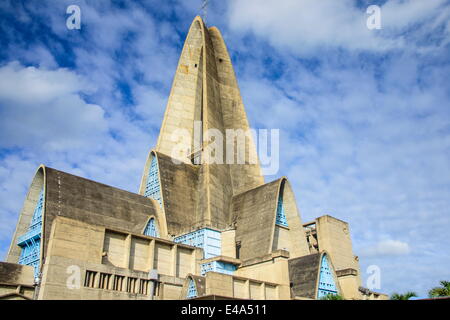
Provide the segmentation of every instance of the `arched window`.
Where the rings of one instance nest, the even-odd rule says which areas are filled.
[[[151,218],[148,222],[146,227],[144,231],[144,235],[155,237],[159,237],[159,234],[157,226],[154,218]]]
[[[32,219],[27,232],[18,238],[17,243],[22,249],[19,259],[19,264],[34,266],[34,273],[36,278],[39,274],[40,260],[40,247],[42,224],[42,218],[44,207],[44,189],[42,189],[39,195],[37,203],[35,207]]]
[[[159,172],[158,167],[158,163],[155,155],[153,155],[152,158],[151,162],[145,190],[144,195],[146,197],[148,197],[154,199],[158,201],[161,207],[162,207],[161,193],[159,180],[158,173]]]
[[[288,227],[287,218],[286,220],[285,210],[283,202],[284,184],[284,180],[281,186],[278,200],[276,218],[276,224],[281,226]]]
[[[189,278],[189,283],[187,293],[187,298],[194,298],[198,296],[197,291],[194,280],[191,278]]]
[[[326,254],[324,254],[321,260],[320,271],[318,291],[318,298],[324,297],[330,294],[333,295],[339,294],[336,286],[332,268],[329,262]]]

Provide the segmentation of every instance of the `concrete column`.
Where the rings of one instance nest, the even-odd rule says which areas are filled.
[[[124,267],[128,269],[130,269],[130,263],[131,245],[131,241],[132,237],[129,233],[126,237],[125,241],[124,250]]]
[[[177,274],[177,257],[178,245],[174,244],[171,249],[172,259],[171,275],[175,276],[176,278]]]
[[[94,276],[94,288],[100,288],[100,272],[96,272]]]
[[[246,293],[247,291],[247,296],[246,298],[250,299],[251,296],[250,291],[250,281],[248,279],[245,281]]]
[[[263,282],[260,287],[261,293],[261,298],[262,300],[266,300],[265,289],[265,283]]]
[[[154,269],[154,265],[155,247],[155,240],[153,239],[150,240],[149,249],[149,260],[148,267],[149,265],[149,270]]]

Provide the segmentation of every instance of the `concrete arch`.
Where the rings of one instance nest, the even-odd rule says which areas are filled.
[[[154,217],[157,223],[159,232],[161,238],[169,238],[165,210],[163,189],[162,186],[161,171],[158,167],[158,177],[160,188],[160,193],[162,205],[160,206],[159,202],[153,199],[149,198],[148,199],[153,202],[156,209],[158,213],[157,217],[153,216],[149,217],[147,222],[145,225],[145,227],[152,217]],[[143,196],[145,192],[146,185],[149,173],[151,162],[155,156],[159,168],[159,161],[157,151],[151,150],[148,155],[144,169],[139,190],[139,194]],[[144,226],[143,232],[145,230]]]
[[[139,233],[145,227],[146,223],[151,216],[156,217],[160,227],[161,234],[167,236],[167,230],[164,215],[156,201],[135,194],[63,172],[41,165],[37,170],[26,197],[7,256],[7,262],[18,263],[21,249],[17,244],[18,237],[26,233],[31,222],[40,191],[44,188],[44,205],[42,215],[42,220],[40,256],[41,269],[46,255],[54,219],[59,216],[99,226],[121,230],[132,233]]]
[[[328,263],[331,268],[336,288],[339,295],[342,295],[342,290],[339,283],[335,268],[332,261],[331,257],[327,251],[321,251],[319,255],[319,259],[316,281],[314,296],[316,299],[318,295],[318,294],[320,278],[321,266],[323,256],[327,256]]]
[[[161,185],[161,174],[159,168],[159,161],[157,152],[153,149],[152,148],[149,153],[146,160],[144,168],[138,193],[143,196],[144,196],[146,188],[147,181],[149,174],[151,163],[154,157],[156,157],[156,160],[158,164],[158,176],[160,187]],[[161,191],[162,210],[164,211],[164,201],[163,197],[162,190]],[[159,207],[159,202],[158,205]]]
[[[46,198],[46,169],[44,165],[40,165],[37,170],[33,178],[19,216],[18,221],[8,252],[6,259],[7,262],[18,263],[21,252],[21,248],[17,244],[18,237],[26,233],[30,225],[41,190],[44,189],[44,206],[42,216],[44,221],[47,203]],[[43,247],[41,244],[40,253],[40,260],[42,265]],[[42,223],[41,238],[44,234],[43,230],[45,223]],[[43,243],[42,238],[40,242]]]
[[[167,230],[167,226],[164,214],[161,212],[159,212],[158,215],[150,215],[147,220],[143,229],[142,230],[142,235],[151,219],[155,219],[154,220],[156,224],[157,230],[160,238],[162,238],[170,240],[168,234]],[[159,204],[156,200],[150,199],[151,201],[155,203],[155,206],[159,206]]]
[[[193,275],[194,274],[188,274],[185,279],[182,290],[181,291],[180,298],[181,300],[186,299],[188,292],[190,281],[192,280],[195,286],[197,293],[197,297],[199,297],[204,296],[206,292],[206,288],[205,277]]]
[[[293,258],[308,255],[309,253],[306,237],[298,207],[295,199],[295,195],[289,182],[286,177],[282,177],[278,182],[278,190],[276,198],[277,204],[281,194],[283,198],[283,204],[285,208],[285,213],[288,224],[288,227],[283,227],[276,224],[277,205],[275,207],[275,211],[273,217],[273,226],[271,240],[272,238],[272,250],[283,249],[278,247],[282,244],[290,253],[290,257]]]
[[[183,163],[179,164],[175,164],[170,157],[154,150],[151,150],[147,158],[143,173],[139,190],[140,195],[144,195],[147,180],[152,159],[156,157],[158,165],[158,174],[161,191],[162,207],[155,201],[161,213],[160,223],[164,226],[168,237],[190,231],[196,221],[197,195],[196,191],[198,184],[198,166]]]

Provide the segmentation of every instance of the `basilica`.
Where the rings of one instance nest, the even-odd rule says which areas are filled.
[[[326,214],[311,221],[302,221],[291,185],[286,176],[266,183],[259,162],[251,160],[256,144],[246,136],[243,161],[236,163],[210,162],[208,130],[214,129],[226,137],[225,131],[230,129],[246,131],[250,128],[229,54],[220,31],[214,27],[207,27],[200,17],[196,17],[190,27],[177,67],[156,146],[151,149],[145,162],[140,186],[136,194],[42,165],[36,171],[23,205],[5,262],[0,262],[0,299],[80,299],[85,300],[118,299],[125,300],[204,299],[313,300],[338,295],[346,299],[386,299],[385,295],[366,289],[362,286],[358,257],[353,254],[349,224]],[[176,137],[181,130],[187,134],[183,137]],[[194,132],[200,122],[200,135]]]

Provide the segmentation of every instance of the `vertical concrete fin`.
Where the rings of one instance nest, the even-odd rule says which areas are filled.
[[[225,129],[241,130],[244,132],[249,132],[250,128],[246,113],[236,78],[235,72],[226,45],[220,32],[216,27],[210,27],[209,33],[214,46],[216,61],[221,106],[222,112],[223,124]],[[250,134],[245,142],[245,160],[244,164],[230,165],[230,172],[233,189],[233,194],[237,194],[264,184],[264,179],[260,167],[255,142]],[[234,137],[227,136],[232,139],[226,143],[234,144]],[[234,146],[235,154],[237,154],[236,146]]]
[[[164,117],[157,143],[155,150],[185,163],[190,162],[189,155],[192,151],[194,131],[194,120],[201,120],[202,105],[204,98],[203,90],[205,37],[205,27],[200,17],[196,17],[192,23],[185,41],[175,74]],[[178,152],[174,152],[176,146]]]

